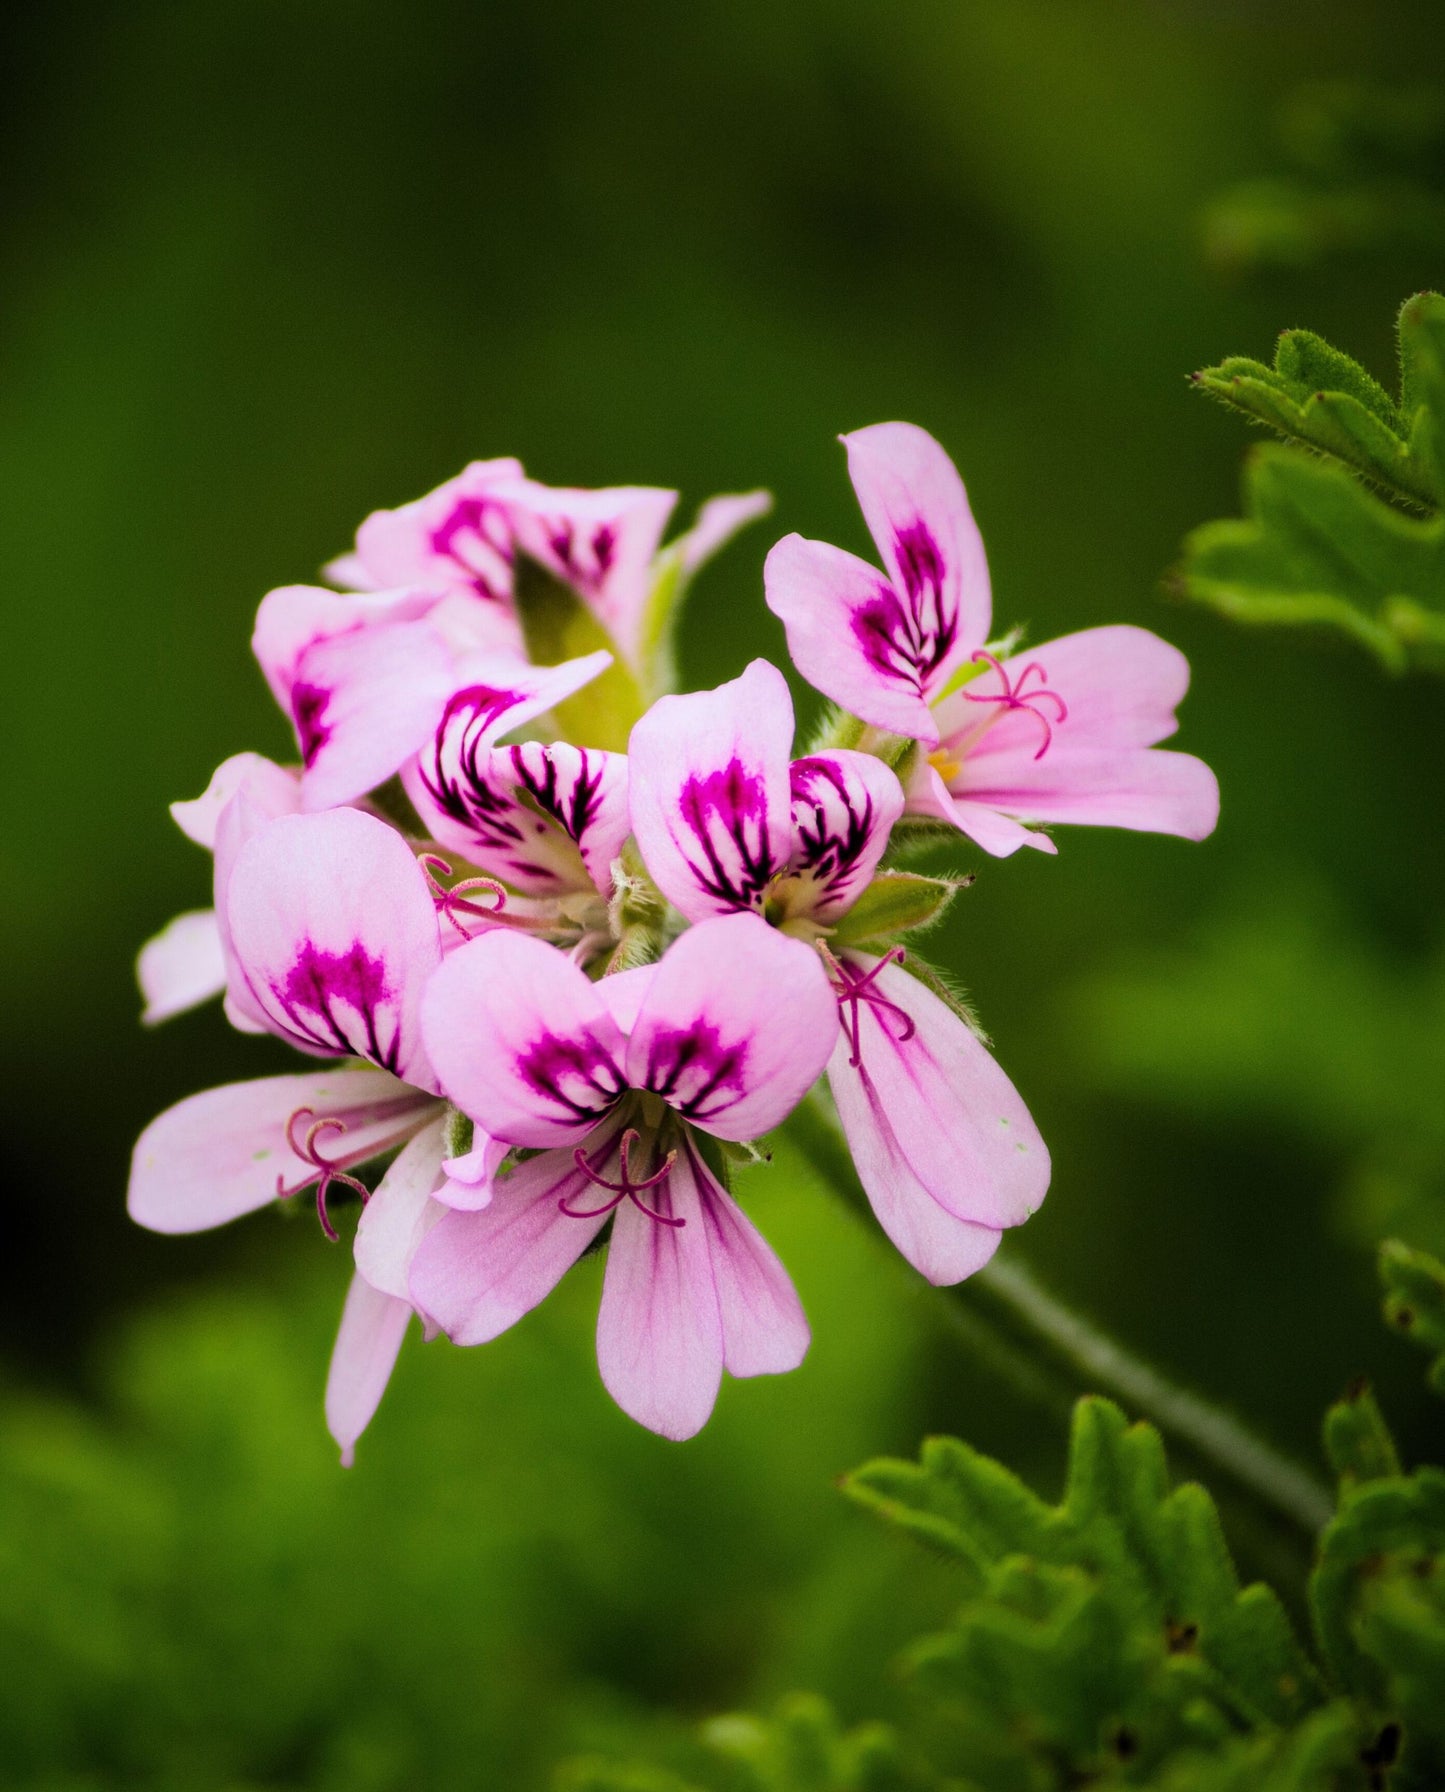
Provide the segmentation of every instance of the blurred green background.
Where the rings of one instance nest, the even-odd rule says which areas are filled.
[[[495,1347],[466,1353],[411,1343],[355,1471],[342,1475],[320,1421],[320,1388],[347,1265],[313,1227],[266,1214],[209,1238],[161,1240],[129,1227],[122,1205],[129,1144],[154,1112],[200,1086],[286,1067],[280,1046],[231,1034],[214,1007],[144,1035],[131,970],[135,948],[175,911],[209,901],[209,865],[165,814],[233,750],[289,746],[246,645],[260,595],[313,574],[371,508],[415,497],[473,457],[512,452],[551,482],[677,484],[689,506],[715,491],[767,484],[778,508],[698,583],[683,631],[687,681],[709,685],[782,648],[758,576],[768,543],[791,528],[864,549],[836,432],[899,416],[934,430],[960,463],[989,546],[998,618],[1049,634],[1124,619],[1160,629],[1195,666],[1180,742],[1218,768],[1225,810],[1211,842],[1069,833],[1059,858],[986,862],[935,950],[964,980],[1055,1154],[1051,1199],[1010,1250],[1126,1340],[1311,1456],[1319,1409],[1356,1370],[1373,1371],[1409,1451],[1428,1435],[1415,1365],[1377,1326],[1369,1247],[1386,1229],[1445,1245],[1445,949],[1440,686],[1383,680],[1366,661],[1165,606],[1158,585],[1188,527],[1236,509],[1242,428],[1189,394],[1187,371],[1308,324],[1391,378],[1391,317],[1406,292],[1445,281],[1445,249],[1401,244],[1259,273],[1208,258],[1201,216],[1222,190],[1276,168],[1275,111],[1307,79],[1419,82],[1440,50],[1436,9],[1422,4],[857,0],[375,5],[55,3],[10,12],[0,442],[9,632],[4,654],[7,1199],[0,1277],[0,1780],[24,1787],[540,1787],[554,1760],[651,1712],[685,1716],[809,1684],[867,1716],[896,1645],[938,1613],[939,1586],[836,1497],[831,1479],[866,1455],[953,1430],[1055,1487],[1063,1430],[978,1363],[917,1286],[785,1156],[752,1197],[810,1306],[816,1345],[797,1376],[725,1388],[713,1426],[685,1447],[643,1434],[609,1405],[590,1362],[597,1265]]]

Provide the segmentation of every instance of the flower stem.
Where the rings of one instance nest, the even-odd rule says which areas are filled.
[[[1222,1408],[1176,1384],[1049,1293],[1022,1263],[998,1258],[963,1284],[936,1290],[955,1320],[966,1315],[972,1332],[985,1315],[1001,1329],[1063,1367],[1084,1387],[1114,1395],[1226,1475],[1242,1490],[1313,1537],[1332,1516],[1334,1501],[1319,1480]],[[815,1094],[796,1110],[784,1129],[818,1175],[859,1215],[869,1216],[868,1204],[829,1102]],[[1010,1376],[1023,1390],[1038,1396],[1042,1382],[1013,1372]],[[992,1354],[1006,1366],[1011,1351],[1006,1336]]]

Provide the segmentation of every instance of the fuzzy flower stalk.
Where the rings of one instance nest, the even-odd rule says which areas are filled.
[[[141,950],[145,1020],[156,1023],[219,994],[231,1026],[284,1039],[312,1067],[192,1095],[154,1120],[136,1144],[128,1198],[133,1218],[159,1233],[201,1230],[307,1193],[327,1240],[347,1240],[353,1264],[323,1404],[345,1462],[377,1409],[413,1314],[425,1335],[480,1346],[523,1319],[583,1256],[606,1249],[596,1344],[601,1383],[626,1413],[668,1439],[691,1437],[711,1415],[723,1379],[789,1372],[807,1353],[810,1329],[788,1272],[745,1213],[734,1174],[822,1079],[880,1227],[921,1275],[943,1285],[971,1276],[1048,1190],[1049,1155],[1021,1097],[917,942],[970,878],[920,875],[897,864],[907,829],[943,823],[993,857],[1055,845],[1043,825],[1075,821],[1203,837],[1214,825],[1218,792],[1200,761],[1161,749],[1188,679],[1181,655],[1140,628],[1092,628],[1030,650],[992,640],[987,563],[960,479],[938,443],[909,424],[883,424],[844,438],[851,473],[882,567],[793,534],[768,554],[765,587],[798,670],[839,707],[823,744],[795,758],[793,705],[784,675],[762,659],[716,690],[677,693],[673,637],[686,588],[712,554],[770,504],[762,492],[712,499],[685,534],[663,541],[677,494],[650,487],[548,488],[510,459],[477,462],[424,498],[369,516],[321,585],[283,586],[260,602],[252,648],[296,744],[292,764],[239,752],[174,817],[212,857],[212,907],[181,914]]]

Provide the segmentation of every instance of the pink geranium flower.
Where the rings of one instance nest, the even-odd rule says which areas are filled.
[[[524,935],[492,932],[454,952],[432,979],[423,1006],[422,1035],[447,1094],[492,1137],[533,1153],[496,1180],[484,1211],[446,1214],[418,1249],[409,1278],[412,1300],[459,1344],[494,1339],[540,1301],[610,1220],[613,1225],[596,1342],[602,1379],[620,1407],[670,1439],[694,1435],[712,1411],[723,1369],[738,1377],[790,1370],[800,1362],[810,1339],[801,1308],[782,1265],[708,1166],[700,1135],[746,1141],[780,1123],[821,1072],[829,1049],[833,999],[817,955],[751,917],[733,916],[690,929],[658,963],[592,983],[558,951]]]
[[[794,724],[789,688],[777,669],[759,659],[738,679],[713,691],[660,699],[634,729],[629,746],[631,809],[637,842],[652,876],[671,902],[691,921],[742,909],[765,916],[786,932],[823,942],[868,887],[904,802],[896,776],[875,757],[838,750],[788,762]],[[978,1038],[956,1014],[895,962],[903,955],[826,950],[836,1003],[827,1016],[829,1082],[861,1179],[880,1222],[903,1254],[933,1282],[957,1282],[989,1260],[1003,1229],[1020,1223],[1036,1209],[1048,1187],[1049,1155],[1020,1097]]]
[[[381,1396],[410,1314],[405,1275],[416,1244],[443,1211],[430,1197],[443,1181],[446,1107],[421,1038],[419,1014],[425,984],[443,958],[438,915],[428,882],[404,840],[388,824],[358,811],[342,808],[322,815],[282,817],[258,829],[240,846],[228,879],[218,890],[220,920],[233,967],[232,991],[250,1021],[330,1065],[311,1072],[228,1085],[190,1097],[163,1113],[143,1132],[134,1151],[128,1196],[129,1213],[141,1224],[166,1234],[204,1230],[314,1186],[322,1224],[333,1238],[326,1198],[337,1181],[365,1193],[352,1174],[358,1165],[398,1146],[405,1146],[365,1205],[356,1243],[357,1276],[347,1302],[327,1394],[328,1421],[346,1460]]]
[[[648,652],[657,646],[668,618],[650,614],[659,591],[669,612],[692,575],[740,529],[771,506],[767,492],[718,496],[703,505],[690,529],[663,548],[662,536],[677,501],[676,491],[640,485],[593,489],[552,487],[527,477],[515,458],[476,462],[420,500],[370,515],[358,531],[354,551],[328,564],[326,574],[349,591],[374,592],[416,587],[431,592],[439,599],[433,621],[455,645],[524,652],[515,602],[517,557],[522,554],[578,593],[632,670],[645,674]]]
[[[1217,821],[1218,787],[1210,770],[1194,757],[1155,750],[1176,728],[1175,710],[1188,685],[1188,664],[1177,650],[1142,628],[1112,627],[1081,632],[1021,653],[990,652],[991,594],[984,546],[957,471],[937,441],[914,425],[887,422],[843,436],[852,481],[885,572],[834,546],[790,534],[773,547],[764,570],[768,604],[784,623],[798,669],[820,690],[863,722],[922,744],[908,781],[908,809],[950,821],[990,853],[1003,857],[1025,844],[1053,852],[1052,842],[1023,823],[1076,822],[1205,837]]]
[[[517,653],[474,645],[448,625],[439,594],[422,589],[344,594],[308,586],[288,586],[268,593],[258,611],[252,645],[272,692],[295,727],[302,766],[302,808],[313,811],[357,801],[399,771],[427,743],[454,708],[471,706],[490,741],[533,719],[592,680],[612,662],[603,650],[551,667],[533,667]]]

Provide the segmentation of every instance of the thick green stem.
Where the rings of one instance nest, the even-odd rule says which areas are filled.
[[[936,1290],[953,1315],[967,1314],[972,1326],[986,1316],[1004,1331],[1066,1368],[1083,1387],[1113,1395],[1229,1476],[1239,1488],[1314,1537],[1331,1517],[1334,1501],[1322,1483],[1231,1415],[1189,1390],[1179,1387],[1051,1295],[1021,1263],[998,1258],[964,1284]],[[868,1204],[830,1106],[815,1096],[797,1109],[785,1129],[816,1171],[857,1213],[868,1214]]]

